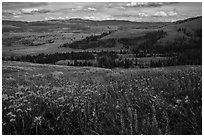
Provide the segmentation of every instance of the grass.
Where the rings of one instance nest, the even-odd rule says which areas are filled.
[[[49,65],[36,65],[29,63],[3,62],[2,99],[2,107],[3,111],[2,122],[2,130],[3,134],[21,135],[42,134],[69,134],[73,135],[80,134],[103,134],[108,135],[115,134],[148,134],[152,135],[165,134],[202,134],[202,88],[201,90],[202,73],[201,66],[186,66],[162,68],[144,69],[130,69],[126,70],[118,69],[113,70],[87,67],[80,68],[78,67],[65,67]]]

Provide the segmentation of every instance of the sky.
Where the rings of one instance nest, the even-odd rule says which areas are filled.
[[[57,19],[62,19],[79,18],[93,20],[126,20],[140,22],[170,22],[184,19],[197,16],[202,16],[202,2],[74,2],[76,3],[70,2],[34,2],[36,3],[30,2],[2,2],[2,20],[9,20],[32,21],[37,21]]]

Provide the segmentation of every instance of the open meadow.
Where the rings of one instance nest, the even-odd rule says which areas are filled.
[[[140,69],[110,69],[91,67],[79,67],[69,66],[47,65],[29,63],[21,62],[3,61],[2,68],[2,123],[2,133],[6,135],[9,134],[16,134],[20,135],[27,134],[87,134],[103,134],[108,135],[115,134],[155,134],[174,134],[202,134],[202,66],[181,66]]]

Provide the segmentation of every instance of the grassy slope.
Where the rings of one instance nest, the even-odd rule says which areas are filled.
[[[201,119],[202,101],[201,97],[202,93],[201,87],[202,73],[201,66],[180,66],[164,68],[142,69],[116,69],[112,70],[108,69],[88,67],[72,67],[34,64],[30,63],[12,62],[3,62],[2,70],[3,74],[2,79],[3,91],[3,134],[201,134]]]
[[[148,28],[153,28],[162,26],[169,23],[141,23],[125,21],[117,21],[113,20],[105,21],[94,21],[86,20],[75,19],[71,20],[62,21],[56,20],[57,21],[38,22],[33,22],[27,23],[29,22],[3,21],[2,31],[3,29],[3,56],[15,55],[34,54],[43,53],[64,52],[62,51],[70,52],[74,49],[66,48],[57,48],[61,45],[68,42],[71,42],[82,39],[82,37],[85,37],[89,35],[96,34],[101,34],[102,32],[106,32],[116,30],[120,30],[118,35],[117,33],[110,37],[114,37],[120,35],[123,37],[125,36],[120,34],[123,33],[123,30],[128,30],[130,35],[124,35],[127,37],[136,36],[135,33],[139,33],[134,29],[141,29],[140,32],[144,33],[143,28],[147,29]],[[46,43],[39,46],[25,46],[20,43],[12,42],[13,46],[5,46],[4,41],[12,41],[8,38],[12,38],[14,37],[22,37],[22,39],[29,39],[35,43]],[[117,46],[119,47],[107,49],[110,50],[115,50],[120,49],[120,45]],[[73,31],[77,35],[65,35],[68,33],[72,33]],[[54,40],[54,43],[47,43],[47,40]],[[100,50],[100,48],[97,48],[93,50]],[[143,33],[138,35],[144,35]],[[39,37],[43,36],[43,38]]]
[[[202,18],[198,18],[192,20],[180,23],[145,23],[122,21],[101,21],[75,20],[60,21],[34,22],[28,23],[22,22],[3,21],[3,27],[2,25],[3,33],[3,56],[12,55],[16,55],[33,54],[44,53],[67,52],[75,51],[75,49],[67,48],[57,48],[62,44],[79,40],[91,35],[92,33],[99,34],[103,32],[106,32],[110,30],[118,30],[101,39],[105,39],[116,38],[114,39],[123,38],[130,38],[137,37],[145,35],[145,33],[161,29],[167,32],[168,35],[164,38],[159,41],[165,44],[168,41],[172,41],[176,38],[181,37],[189,37],[181,32],[177,32],[177,28],[186,28],[190,32],[195,29],[202,29]],[[16,36],[24,38],[29,39],[35,43],[46,43],[39,46],[24,46],[20,43],[12,42],[14,46],[5,46],[4,41],[10,41],[10,39],[5,39],[8,38],[16,37]],[[118,50],[122,47],[121,44],[116,44],[116,47],[111,48],[108,50]],[[54,40],[54,43],[48,43],[47,40]],[[16,31],[15,33],[13,32],[9,33],[10,30]],[[93,50],[100,50],[100,48],[96,48]],[[46,25],[48,27],[43,27]],[[40,37],[43,36],[43,38]]]
[[[172,25],[167,26],[162,29],[167,32],[167,36],[161,39],[160,41],[164,43],[168,41],[172,41],[179,37],[183,37],[188,38],[188,36],[182,32],[180,32],[176,31],[180,28],[182,28],[186,29],[187,32],[189,32],[193,33],[194,30],[197,30],[202,29],[202,18],[198,18],[196,19],[180,23],[175,23]]]
[[[164,26],[160,27],[144,29],[132,29],[131,27],[123,30],[119,30],[101,39],[117,38],[115,39],[122,38],[130,38],[139,37],[144,35],[148,32],[150,32],[160,30],[165,30],[163,31],[167,32],[167,36],[166,36],[159,41],[164,44],[168,41],[173,41],[177,38],[179,37],[183,37],[187,38],[189,37],[182,32],[178,32],[176,31],[180,28],[183,28],[187,30],[187,32],[189,32],[193,33],[194,30],[197,30],[202,29],[202,18],[197,18],[195,19],[179,23],[170,23]]]

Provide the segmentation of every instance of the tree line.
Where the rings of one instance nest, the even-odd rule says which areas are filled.
[[[1,59],[6,60],[17,61],[30,62],[44,64],[55,64],[57,61],[62,60],[90,60],[95,59],[94,55],[90,52],[72,52],[70,53],[61,53],[47,54],[41,53],[37,55],[29,55],[18,57],[12,57],[14,56],[8,57],[4,57]]]

